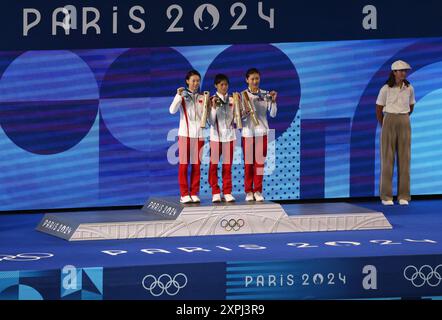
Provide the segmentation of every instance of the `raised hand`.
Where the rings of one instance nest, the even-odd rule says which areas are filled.
[[[218,106],[219,102],[219,98],[215,96],[212,96],[211,99],[211,107],[216,109]]]
[[[177,94],[179,95],[183,94],[181,93],[186,89],[183,87],[181,87],[177,89]]]

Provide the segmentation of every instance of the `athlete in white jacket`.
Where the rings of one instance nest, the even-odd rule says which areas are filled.
[[[232,168],[234,149],[236,138],[234,123],[234,102],[232,97],[228,93],[229,82],[228,77],[222,74],[216,74],[214,83],[217,90],[216,94],[211,99],[212,106],[209,119],[210,125],[210,155],[209,178],[209,183],[212,189],[212,202],[221,202],[221,191],[218,182],[218,165],[221,155],[223,155],[222,174],[222,190],[226,202],[236,201],[232,194]]]
[[[180,118],[178,135],[179,157],[179,165],[178,176],[181,198],[180,203],[200,202],[198,195],[200,187],[200,174],[201,152],[204,144],[203,131],[200,125],[200,121],[203,110],[203,95],[198,93],[201,77],[197,71],[193,70],[187,72],[186,79],[187,88],[179,88],[169,109],[171,114],[176,114],[180,109]],[[188,169],[189,163],[191,164],[190,185],[190,190],[188,182]]]
[[[267,111],[272,118],[276,117],[277,111],[277,103],[276,105],[277,92],[273,91],[269,92],[259,88],[260,80],[260,72],[255,68],[247,70],[246,77],[246,81],[248,85],[246,92],[255,111],[259,123],[256,127],[253,122],[250,114],[247,110],[244,99],[241,101],[246,112],[243,118],[242,143],[244,158],[244,165],[246,201],[265,201],[262,192],[262,187],[265,159],[267,155],[267,136],[269,129],[267,118]]]

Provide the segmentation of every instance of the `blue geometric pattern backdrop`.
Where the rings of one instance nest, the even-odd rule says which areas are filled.
[[[168,109],[177,88],[184,85],[184,74],[194,67],[202,73],[202,89],[214,92],[213,77],[218,72],[226,73],[231,79],[230,92],[245,90],[244,73],[248,67],[258,67],[262,73],[262,88],[279,92],[277,117],[269,120],[270,127],[275,130],[269,145],[269,154],[264,181],[265,193],[268,199],[328,198],[379,195],[379,130],[375,117],[375,101],[379,90],[387,78],[391,62],[400,58],[407,61],[414,67],[409,77],[416,90],[417,103],[412,118],[412,194],[442,194],[442,44],[441,39],[402,39],[398,40],[378,40],[202,46],[6,52],[0,52],[0,210],[101,206],[140,205],[150,196],[178,196],[177,169],[177,139],[178,115],[170,115]],[[237,140],[233,170],[234,193],[243,193],[243,175],[241,147]],[[210,195],[210,189],[207,184],[207,163],[202,163],[202,195]],[[209,153],[205,146],[205,159]]]

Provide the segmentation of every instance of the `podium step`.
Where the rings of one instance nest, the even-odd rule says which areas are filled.
[[[393,228],[383,213],[344,203],[312,204],[295,204],[282,206],[272,202],[251,202],[221,203],[217,204],[207,203],[184,205],[172,199],[150,199],[142,209],[135,210],[90,211],[74,213],[51,213],[45,215],[38,226],[37,230],[71,241],[144,238],[246,234],[332,231],[386,229]]]

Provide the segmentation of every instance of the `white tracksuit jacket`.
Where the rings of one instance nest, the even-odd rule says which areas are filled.
[[[260,89],[258,94],[251,93],[248,89],[247,93],[252,104],[255,108],[257,117],[259,122],[259,125],[255,127],[252,120],[250,115],[244,118],[243,117],[243,122],[242,137],[250,137],[263,136],[268,134],[269,128],[267,118],[267,112],[268,110],[271,118],[276,117],[277,111],[277,106],[276,102],[271,101],[267,91]],[[242,101],[243,106],[245,109],[245,103],[246,102]],[[241,96],[242,100],[243,100],[242,94]]]
[[[215,96],[222,100],[222,105],[217,108],[211,108],[211,111],[209,119],[210,125],[210,141],[227,142],[236,140],[235,128],[233,124],[234,122],[234,102],[233,97],[228,95],[224,96],[217,92]]]
[[[178,135],[180,136],[194,138],[203,138],[203,130],[200,126],[200,120],[202,116],[204,105],[203,106],[204,96],[199,93],[192,93],[186,90],[180,95],[176,94],[173,101],[170,106],[169,110],[171,114],[175,114],[180,109],[180,118]]]

